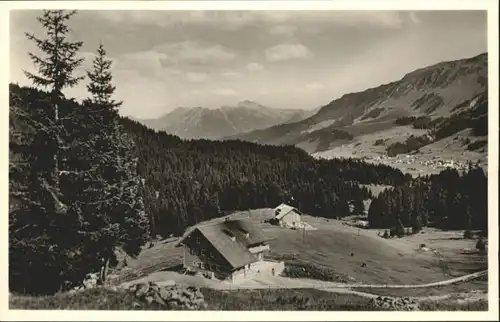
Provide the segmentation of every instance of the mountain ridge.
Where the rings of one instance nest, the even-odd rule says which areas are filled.
[[[359,136],[386,130],[398,125],[394,123],[398,118],[427,116],[433,119],[446,119],[475,108],[472,103],[486,99],[487,105],[487,52],[472,57],[453,61],[441,62],[421,68],[405,74],[401,79],[364,90],[359,92],[347,93],[321,107],[314,115],[296,122],[274,126],[226,138],[227,139],[238,139],[265,144],[292,144],[300,147],[311,153],[321,152],[352,141]]]
[[[131,117],[131,119],[139,122],[153,129],[164,131],[171,134],[176,135],[184,139],[196,139],[200,138],[217,140],[229,136],[248,132],[253,130],[266,128],[275,125],[300,120],[313,114],[316,110],[284,109],[274,109],[249,100],[239,101],[235,106],[225,105],[216,109],[212,109],[200,107],[186,108],[188,107],[179,107],[164,115],[158,118],[152,119],[142,119]]]

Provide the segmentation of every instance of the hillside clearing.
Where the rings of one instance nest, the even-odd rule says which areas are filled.
[[[484,255],[464,253],[464,249],[475,247],[475,240],[461,239],[461,232],[446,232],[428,228],[424,229],[423,233],[398,239],[384,239],[376,235],[378,230],[364,230],[345,225],[340,221],[308,216],[304,216],[304,221],[319,229],[305,233],[273,226],[263,222],[272,216],[272,209],[257,209],[249,212],[245,211],[234,214],[232,217],[250,217],[254,224],[260,225],[265,233],[273,238],[270,242],[271,250],[270,257],[288,262],[309,263],[322,266],[339,275],[349,277],[352,282],[371,284],[424,284],[444,280],[478,271],[487,268],[487,259]],[[136,259],[127,260],[129,267],[120,272],[115,272],[120,282],[136,280],[140,278],[157,281],[173,279],[180,283],[194,283],[200,286],[211,286],[214,282],[200,277],[182,275],[168,269],[183,262],[181,248],[173,248],[174,241],[159,241],[154,247],[144,249]],[[419,250],[419,244],[425,244],[434,251],[423,252]],[[364,262],[367,267],[361,267]]]

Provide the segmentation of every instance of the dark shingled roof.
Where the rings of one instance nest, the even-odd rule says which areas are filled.
[[[251,254],[247,248],[253,245],[259,244],[269,240],[260,229],[253,225],[249,219],[234,219],[206,224],[202,224],[191,227],[177,243],[178,247],[194,230],[198,230],[217,250],[228,262],[234,268],[238,268],[250,263],[255,262],[256,258]]]

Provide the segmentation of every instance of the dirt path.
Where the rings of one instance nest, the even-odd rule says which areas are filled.
[[[172,284],[174,280],[178,283],[221,290],[266,289],[292,289],[311,288],[334,293],[351,294],[368,298],[376,298],[380,295],[366,292],[357,291],[356,288],[371,288],[375,289],[406,288],[426,288],[447,285],[464,282],[487,275],[488,271],[485,270],[475,273],[447,280],[439,281],[431,283],[414,285],[376,284],[360,284],[338,283],[332,282],[298,278],[292,278],[277,276],[260,276],[241,281],[240,283],[218,282],[200,277],[183,275],[173,272],[157,272],[147,277],[126,283],[123,286],[142,282],[153,281],[160,285],[167,285]],[[429,301],[440,300],[450,298],[457,298],[461,302],[474,301],[487,298],[487,292],[483,291],[471,291],[475,296],[468,296],[468,293],[453,293],[435,296],[413,297],[418,301]]]
[[[251,279],[244,280],[238,283],[221,282],[204,278],[199,276],[189,276],[170,271],[156,272],[146,277],[126,283],[128,285],[142,282],[153,281],[160,285],[169,285],[176,283],[216,289],[221,291],[242,290],[275,289],[315,289],[328,292],[340,294],[349,294],[362,297],[369,299],[374,299],[378,298],[377,289],[426,288],[449,285],[469,281],[486,275],[488,271],[484,270],[475,273],[451,279],[424,284],[411,285],[379,284],[360,284],[338,283],[308,279],[294,278],[290,278],[278,276],[258,276]],[[472,290],[469,292],[458,292],[439,295],[421,296],[410,296],[413,300],[419,303],[433,303],[444,300],[452,301],[460,304],[471,303],[483,300],[488,300],[488,293],[484,290]],[[362,292],[355,289],[364,288]],[[391,296],[390,293],[383,296]]]
[[[426,288],[447,285],[464,282],[486,275],[488,270],[478,272],[447,280],[424,284],[414,285],[398,285],[356,284],[338,283],[306,279],[300,279],[281,277],[272,277],[265,279],[256,279],[239,284],[220,283],[216,288],[227,290],[250,289],[270,289],[274,288],[279,289],[287,288],[290,289],[311,288],[334,293],[351,294],[371,299],[379,297],[379,295],[355,290],[357,288],[371,288],[375,289],[388,288]],[[467,293],[452,293],[440,295],[413,297],[416,301],[433,301],[454,298],[459,302],[472,302],[487,298],[487,291],[472,291]]]
[[[447,280],[424,284],[411,285],[405,284],[360,284],[340,283],[299,278],[292,278],[277,276],[270,276],[268,277],[260,276],[237,283],[222,282],[215,286],[220,289],[248,289],[271,288],[313,288],[325,290],[332,289],[345,289],[368,288],[399,288],[423,288],[441,286],[467,281],[478,278],[487,274],[487,270],[478,272]]]

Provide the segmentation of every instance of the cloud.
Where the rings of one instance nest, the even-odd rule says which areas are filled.
[[[154,11],[150,10],[138,11],[106,11],[95,11],[101,18],[113,23],[129,23],[158,26],[163,28],[167,27],[189,25],[210,25],[216,28],[234,30],[253,25],[272,25],[294,23],[306,25],[314,24],[347,25],[351,26],[359,24],[393,28],[401,26],[401,12],[395,11],[383,11],[373,10],[369,11],[353,10],[344,11],[336,10],[285,11],[281,10],[235,10],[173,11]],[[288,27],[277,27],[275,32],[289,34],[292,30]]]
[[[230,88],[225,88],[223,89],[218,89],[213,91],[213,94],[221,96],[236,96],[238,93],[232,89]]]
[[[395,11],[335,11],[331,13],[330,17],[334,22],[334,24],[339,24],[348,26],[369,25],[373,27],[376,26],[386,28],[398,28],[402,26],[402,21],[401,12]]]
[[[273,26],[269,29],[269,33],[273,35],[284,36],[290,37],[294,36],[297,30],[297,27],[293,25],[287,25],[284,24],[280,25]]]
[[[231,71],[227,71],[220,74],[223,76],[229,78],[233,78],[240,77],[242,74],[238,72]]]
[[[199,96],[203,93],[199,90],[192,90],[191,89],[190,94],[195,96]]]
[[[310,90],[319,90],[324,88],[324,85],[320,83],[316,82],[312,82],[314,83],[310,83],[306,85],[306,88]]]
[[[180,11],[176,10],[168,11],[167,10],[159,11],[146,10],[140,11],[125,10],[123,11],[96,11],[101,18],[117,24],[124,23],[130,23],[148,25],[154,25],[162,28],[183,25],[200,25],[213,24],[225,29],[233,29],[245,26],[257,20],[259,15],[252,11],[220,11],[210,10]]]
[[[296,59],[303,59],[308,58],[313,56],[313,54],[308,48],[301,44],[284,43],[266,49],[265,52],[266,59],[271,62],[275,62]]]
[[[71,24],[73,38],[84,41],[83,51],[93,52],[101,39],[109,35],[105,45],[116,64],[113,68],[113,81],[117,87],[116,99],[124,100],[123,113],[143,117],[154,117],[179,106],[204,106],[217,107],[227,104],[233,104],[236,98],[262,101],[273,107],[307,108],[321,105],[346,92],[358,91],[400,78],[405,73],[438,61],[462,58],[486,50],[486,13],[465,11],[285,11],[281,10],[241,11],[151,11],[81,10]],[[32,70],[33,66],[27,55],[27,51],[34,51],[23,35],[23,31],[32,31],[41,36],[41,29],[33,15],[24,11],[11,20],[10,37],[10,76],[13,81],[25,79],[21,68]],[[276,62],[309,57],[315,58],[301,61],[289,69]],[[86,96],[85,80],[73,90]],[[395,52],[402,53],[396,62],[392,57]],[[440,49],[430,51],[424,48]]]
[[[185,42],[169,43],[165,43],[155,48],[155,49],[170,59],[163,61],[170,63],[185,63],[201,65],[220,63],[230,61],[236,58],[236,54],[231,50],[219,44],[204,43],[189,41],[183,41]]]
[[[205,73],[191,72],[187,72],[186,75],[187,80],[191,82],[199,83],[204,82],[208,79],[208,75]]]
[[[253,62],[246,65],[246,69],[251,72],[255,72],[263,70],[264,68],[261,64],[254,62]]]
[[[119,56],[116,60],[115,68],[118,70],[134,70],[140,72],[141,75],[151,77],[151,76],[164,77],[163,68],[166,62],[172,62],[172,57],[164,53],[153,50],[149,50],[147,51],[140,51],[126,54]]]

